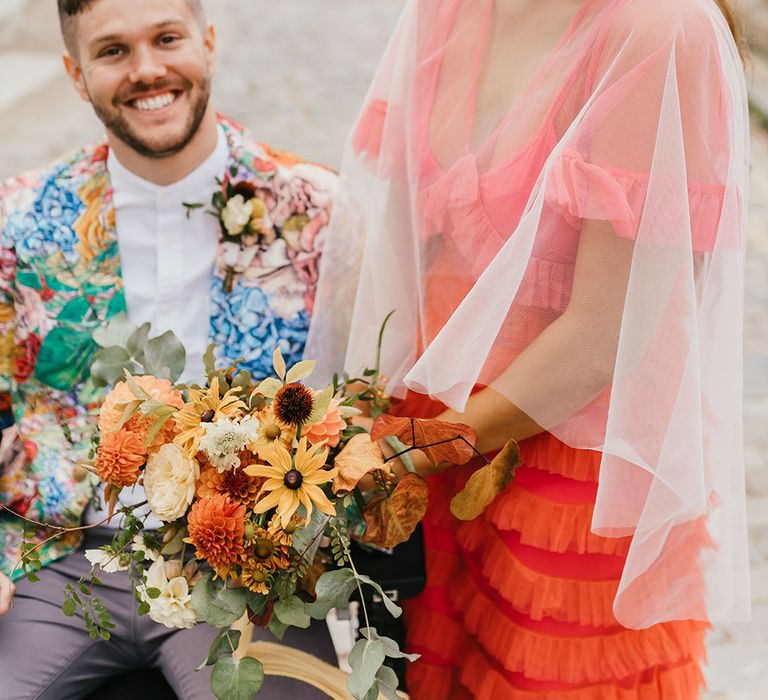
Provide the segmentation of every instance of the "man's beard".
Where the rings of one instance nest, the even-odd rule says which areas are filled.
[[[183,131],[180,137],[160,144],[152,144],[135,131],[120,111],[119,105],[123,105],[130,99],[136,98],[118,96],[110,107],[91,99],[95,113],[106,128],[120,140],[140,155],[149,158],[160,159],[172,156],[184,150],[196,135],[205,116],[210,99],[211,85],[210,76],[198,83],[199,94],[192,104],[192,108]],[[150,90],[155,91],[166,87],[173,88],[170,83],[150,86],[138,86],[131,91],[139,98]],[[193,84],[186,80],[182,88],[184,93],[193,95]]]

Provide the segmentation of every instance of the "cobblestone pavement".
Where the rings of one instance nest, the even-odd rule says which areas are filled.
[[[345,138],[404,0],[285,0],[281,4],[264,0],[207,0],[209,11],[218,28],[220,53],[216,87],[218,109],[253,129],[262,140],[337,167]],[[718,625],[710,637],[709,700],[762,700],[768,697],[768,555],[768,275],[768,133],[755,129],[753,146],[753,181],[747,278],[745,397],[747,480],[750,522],[754,619],[747,625]],[[79,101],[63,76],[59,59],[60,45],[53,0],[0,0],[0,178],[45,162],[64,151],[99,135],[100,130],[88,107]],[[750,67],[754,104],[768,114],[768,0],[741,0],[751,20],[747,23],[752,40],[763,48]]]

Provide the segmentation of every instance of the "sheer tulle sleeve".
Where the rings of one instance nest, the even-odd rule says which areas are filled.
[[[683,184],[687,192],[693,250],[710,253],[714,248],[732,153],[730,138],[733,115],[730,105],[731,87],[725,84],[721,52],[715,32],[707,16],[691,12],[679,17],[660,16],[656,23],[642,23],[627,10],[603,41],[596,69],[591,77],[592,101],[550,169],[547,197],[574,218],[609,220],[619,236],[637,238],[652,175],[671,180],[669,184]],[[738,241],[728,240],[728,246],[738,245]],[[660,151],[663,143],[669,153]]]

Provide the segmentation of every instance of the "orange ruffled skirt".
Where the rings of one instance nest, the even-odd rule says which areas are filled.
[[[462,524],[449,513],[450,500],[478,465],[452,468],[430,479],[430,503],[424,523],[427,564],[427,589],[417,598],[405,603],[408,650],[422,657],[408,667],[408,689],[412,700],[690,700],[698,698],[703,684],[701,664],[705,658],[706,623],[687,621],[664,623],[640,631],[621,627],[611,611],[631,538],[609,539],[589,533],[596,495],[600,453],[573,449],[546,433],[521,443],[522,464],[514,481],[477,520]],[[403,415],[417,414],[412,399],[397,412]]]

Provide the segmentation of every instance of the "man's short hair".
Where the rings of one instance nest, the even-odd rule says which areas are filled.
[[[68,52],[73,56],[77,56],[76,30],[77,17],[90,9],[98,0],[57,0],[60,24],[63,39]],[[202,0],[186,0],[198,20],[202,29],[205,25],[205,17],[204,10],[202,6]]]

